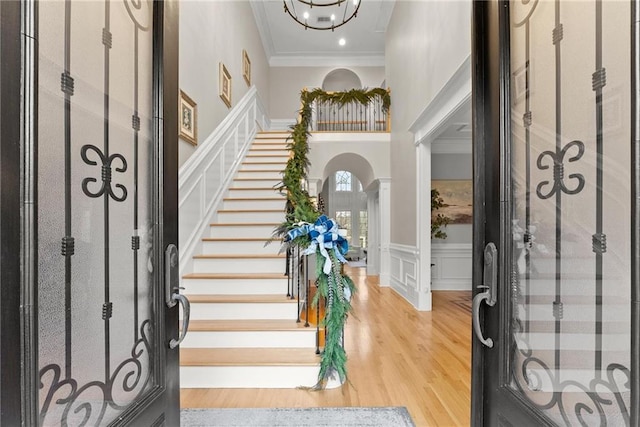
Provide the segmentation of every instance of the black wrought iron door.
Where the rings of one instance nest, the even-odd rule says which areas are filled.
[[[637,101],[636,2],[592,0],[570,1],[515,0],[474,3],[474,153],[476,210],[474,220],[474,283],[477,287],[474,308],[473,383],[472,414],[473,425],[507,425],[618,426],[639,425],[637,404],[638,320],[638,192]]]
[[[177,129],[177,2],[141,0],[56,1],[24,2],[23,15],[37,14],[37,53],[31,65],[38,77],[34,88],[37,107],[33,114],[38,136],[34,151],[37,180],[35,253],[24,262],[36,262],[37,333],[33,348],[37,363],[37,425],[90,426],[118,424],[149,425],[177,425],[179,421],[178,349],[170,348],[169,341],[177,336],[178,308],[166,307],[164,248],[177,241]]]

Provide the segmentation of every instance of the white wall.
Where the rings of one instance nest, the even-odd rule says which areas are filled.
[[[242,50],[246,50],[251,61],[251,83],[256,86],[259,95],[268,112],[269,100],[269,68],[268,63],[249,2],[245,1],[217,0],[219,1],[180,1],[180,88],[184,91],[197,103],[198,113],[198,141],[204,141],[226,116],[230,110],[219,97],[218,76],[219,62],[223,62],[232,76],[232,107],[242,98],[249,88],[242,76]],[[194,146],[181,139],[179,150],[179,165],[183,164],[195,150]]]
[[[270,99],[269,109],[272,119],[291,119],[297,117],[297,113],[300,108],[300,91],[304,88],[313,89],[321,86],[326,75],[337,68],[346,68],[357,74],[362,83],[363,87],[380,87],[385,78],[385,67],[365,67],[359,66],[357,67],[272,67],[270,77],[270,91],[272,95]]]
[[[419,2],[398,0],[395,5],[386,36],[385,56],[387,85],[391,88],[392,111],[391,120],[391,205],[391,243],[416,246],[416,152],[413,135],[407,129],[470,54],[470,42],[471,2],[458,0]]]

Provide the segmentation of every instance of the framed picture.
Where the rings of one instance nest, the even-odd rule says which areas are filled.
[[[449,217],[452,221],[451,224],[471,224],[473,216],[473,187],[472,180],[431,180],[431,188],[437,189],[444,202],[444,207],[432,213],[432,218],[439,213]]]
[[[219,93],[220,97],[227,106],[227,107],[231,107],[231,99],[232,94],[231,89],[231,76],[224,64],[220,62],[219,67]]]
[[[194,145],[197,145],[197,104],[187,95],[180,89],[179,110],[179,136],[188,142]]]
[[[251,86],[251,62],[248,55],[247,51],[243,49],[242,66],[242,70],[243,70],[242,74],[244,79],[248,86]]]

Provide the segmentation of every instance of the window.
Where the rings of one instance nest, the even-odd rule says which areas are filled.
[[[367,211],[359,211],[359,237],[360,247],[365,248],[367,247],[367,240],[368,220]]]
[[[352,234],[351,232],[352,228],[352,224],[351,211],[336,211],[336,220],[340,227],[347,230],[347,234],[346,238],[348,242],[351,242],[351,238]]]
[[[352,174],[347,171],[337,171],[335,174],[336,187],[335,188],[336,191],[352,191]]]

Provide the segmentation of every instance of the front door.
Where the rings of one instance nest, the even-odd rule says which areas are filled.
[[[10,207],[20,213],[19,250],[11,255],[21,259],[21,322],[11,326],[21,329],[21,382],[20,417],[22,425],[58,426],[137,425],[179,425],[178,350],[175,345],[178,332],[178,314],[171,265],[177,267],[177,254],[171,250],[177,241],[177,2],[144,0],[56,1],[22,1],[2,2],[4,12],[13,15],[19,34],[3,27],[2,39],[17,38],[19,64],[8,63],[21,77],[12,83],[20,88],[19,116],[22,130],[18,144],[3,130],[14,111],[2,109],[3,150],[17,149],[19,164],[2,170],[3,190],[10,180],[20,191],[19,205]],[[2,220],[8,217],[3,204]],[[3,357],[11,350],[3,346]]]
[[[474,320],[472,420],[474,425],[519,426],[529,425],[608,426],[638,425],[638,312],[638,169],[637,52],[636,29],[638,8],[636,2],[590,0],[578,1],[519,0],[475,2],[473,11],[474,155],[475,187],[474,242]]]

